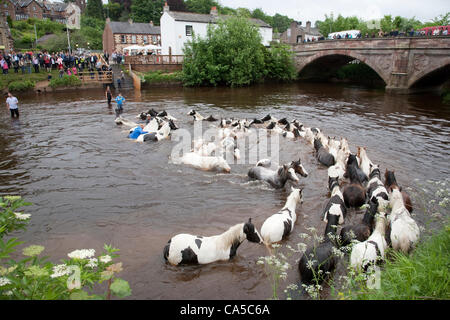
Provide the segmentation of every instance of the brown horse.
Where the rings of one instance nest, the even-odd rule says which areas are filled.
[[[390,171],[386,169],[385,174],[385,180],[384,184],[387,191],[390,193],[392,192],[392,189],[396,187],[401,192],[405,206],[410,213],[412,213],[413,209],[411,199],[409,195],[404,191],[402,189],[398,184],[395,177],[394,170]]]

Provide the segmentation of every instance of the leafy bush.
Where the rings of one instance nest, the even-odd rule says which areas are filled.
[[[115,276],[122,270],[122,263],[113,263],[114,259],[120,256],[116,252],[120,250],[107,245],[103,246],[106,251],[95,258],[95,249],[88,249],[76,250],[68,254],[68,259],[62,260],[60,264],[55,264],[49,261],[47,257],[40,257],[45,248],[39,245],[32,245],[24,248],[21,253],[25,258],[18,260],[13,259],[12,255],[17,256],[15,247],[24,243],[15,238],[5,239],[7,235],[14,231],[25,230],[31,215],[22,213],[16,211],[23,206],[31,205],[31,203],[24,202],[20,196],[6,196],[0,199],[0,300],[67,300],[110,299],[112,295],[122,298],[132,294],[128,282]],[[105,294],[95,294],[91,292],[94,286],[98,287],[102,282],[107,282],[107,288]]]
[[[65,75],[61,78],[57,77],[57,78],[52,79],[49,84],[49,86],[53,88],[60,87],[72,87],[81,86],[82,82],[81,81],[78,77],[74,75],[68,76],[69,75]]]
[[[261,44],[261,38],[258,28],[245,18],[241,17],[232,17],[226,20],[220,20],[217,25],[209,26],[206,38],[200,38],[193,34],[193,40],[187,43],[184,50],[183,77],[184,83],[189,86],[204,85],[225,85],[234,87],[239,86],[249,85],[260,80],[264,75],[264,56]]]
[[[295,79],[296,73],[291,51],[287,45],[277,45],[267,50],[261,43],[261,37],[259,33],[259,29],[244,17],[238,16],[222,20],[215,26],[209,26],[206,38],[201,38],[194,35],[192,41],[188,42],[184,49],[183,78],[184,84],[188,86],[199,86],[203,85],[210,86],[225,85],[233,87],[249,85],[267,79],[284,81]]]
[[[10,83],[9,82],[8,89],[10,91],[25,91],[31,89],[33,89],[35,86],[35,82],[34,82],[30,80],[25,80],[23,81],[14,81]]]

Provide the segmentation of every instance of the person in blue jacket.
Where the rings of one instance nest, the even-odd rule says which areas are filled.
[[[133,132],[129,134],[128,138],[135,139],[136,139],[142,134],[144,134],[149,133],[143,130],[144,126],[145,125],[141,124],[133,130]]]
[[[115,109],[116,115],[117,118],[122,112],[123,114],[123,103],[125,102],[125,98],[122,96],[120,92],[119,91],[117,98],[116,96],[115,100],[117,104],[117,108]]]

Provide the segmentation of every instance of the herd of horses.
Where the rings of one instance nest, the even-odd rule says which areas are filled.
[[[385,170],[383,183],[379,166],[371,161],[365,147],[358,147],[356,154],[352,154],[346,138],[337,139],[327,136],[318,128],[307,127],[298,120],[277,119],[269,114],[261,119],[219,119],[212,116],[205,117],[192,109],[188,114],[193,117],[193,121],[219,122],[215,142],[199,139],[192,142],[192,149],[181,157],[180,163],[202,170],[222,172],[230,172],[231,168],[225,159],[228,152],[237,160],[241,155],[236,141],[250,134],[252,129],[266,129],[268,134],[278,134],[288,139],[298,140],[311,146],[319,163],[327,168],[329,197],[322,213],[325,226],[323,241],[310,245],[299,260],[298,268],[303,284],[317,284],[325,279],[317,279],[317,274],[332,274],[340,257],[335,252],[352,243],[350,255],[350,266],[363,272],[379,268],[380,263],[384,260],[387,247],[407,253],[413,249],[419,238],[420,233],[418,225],[411,216],[412,206],[410,197],[397,182],[394,171]],[[271,245],[284,240],[293,231],[297,219],[296,206],[303,201],[303,189],[291,187],[285,205],[276,213],[268,217],[262,225],[259,232],[251,220],[234,225],[221,234],[212,236],[202,236],[183,233],[172,237],[163,249],[163,255],[166,261],[172,265],[189,264],[206,264],[221,260],[228,260],[234,257],[240,244],[245,240],[265,245],[272,255]],[[284,188],[289,180],[295,187],[299,182],[298,174],[305,178],[309,175],[299,159],[281,165],[264,158],[248,171],[248,179],[253,180],[263,180],[276,189]],[[157,141],[170,138],[170,131],[178,128],[175,123],[176,119],[165,112],[157,112],[152,109],[136,117],[147,121],[145,126],[122,118],[117,118],[116,123],[131,127],[130,134],[140,127],[143,133],[137,137],[137,141]],[[362,208],[365,212],[360,222],[355,224],[345,224],[349,214],[354,214]]]

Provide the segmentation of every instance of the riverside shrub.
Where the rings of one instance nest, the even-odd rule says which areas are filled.
[[[236,15],[225,20],[219,20],[217,24],[208,26],[207,34],[205,38],[200,38],[194,34],[192,41],[188,42],[184,49],[183,78],[184,84],[188,86],[199,86],[203,85],[210,86],[225,85],[233,87],[249,85],[261,80],[265,76],[264,53],[264,48],[261,44],[261,38],[258,28],[245,18]]]
[[[55,78],[50,81],[49,86],[53,88],[60,87],[72,87],[81,86],[82,82],[81,81],[78,77],[74,75],[68,76],[69,75],[65,75],[61,78]]]
[[[70,252],[67,259],[62,260],[59,264],[54,264],[40,254],[46,249],[39,245],[31,245],[22,249],[22,256],[16,251],[16,247],[24,243],[13,237],[7,237],[12,233],[17,234],[17,230],[25,230],[32,214],[18,212],[20,208],[32,204],[26,202],[19,196],[5,196],[0,198],[0,300],[75,300],[110,299],[112,295],[121,298],[131,295],[131,290],[127,281],[117,277],[117,273],[122,272],[122,263],[113,261],[119,256],[116,251],[120,251],[108,245],[104,246],[104,252],[95,258],[95,249],[83,249]],[[107,282],[105,294],[96,294],[92,293],[94,286],[97,293],[103,282]]]
[[[30,80],[26,80],[22,81],[14,81],[10,83],[9,82],[8,89],[10,91],[25,91],[31,89],[33,89],[35,86],[35,82]]]

